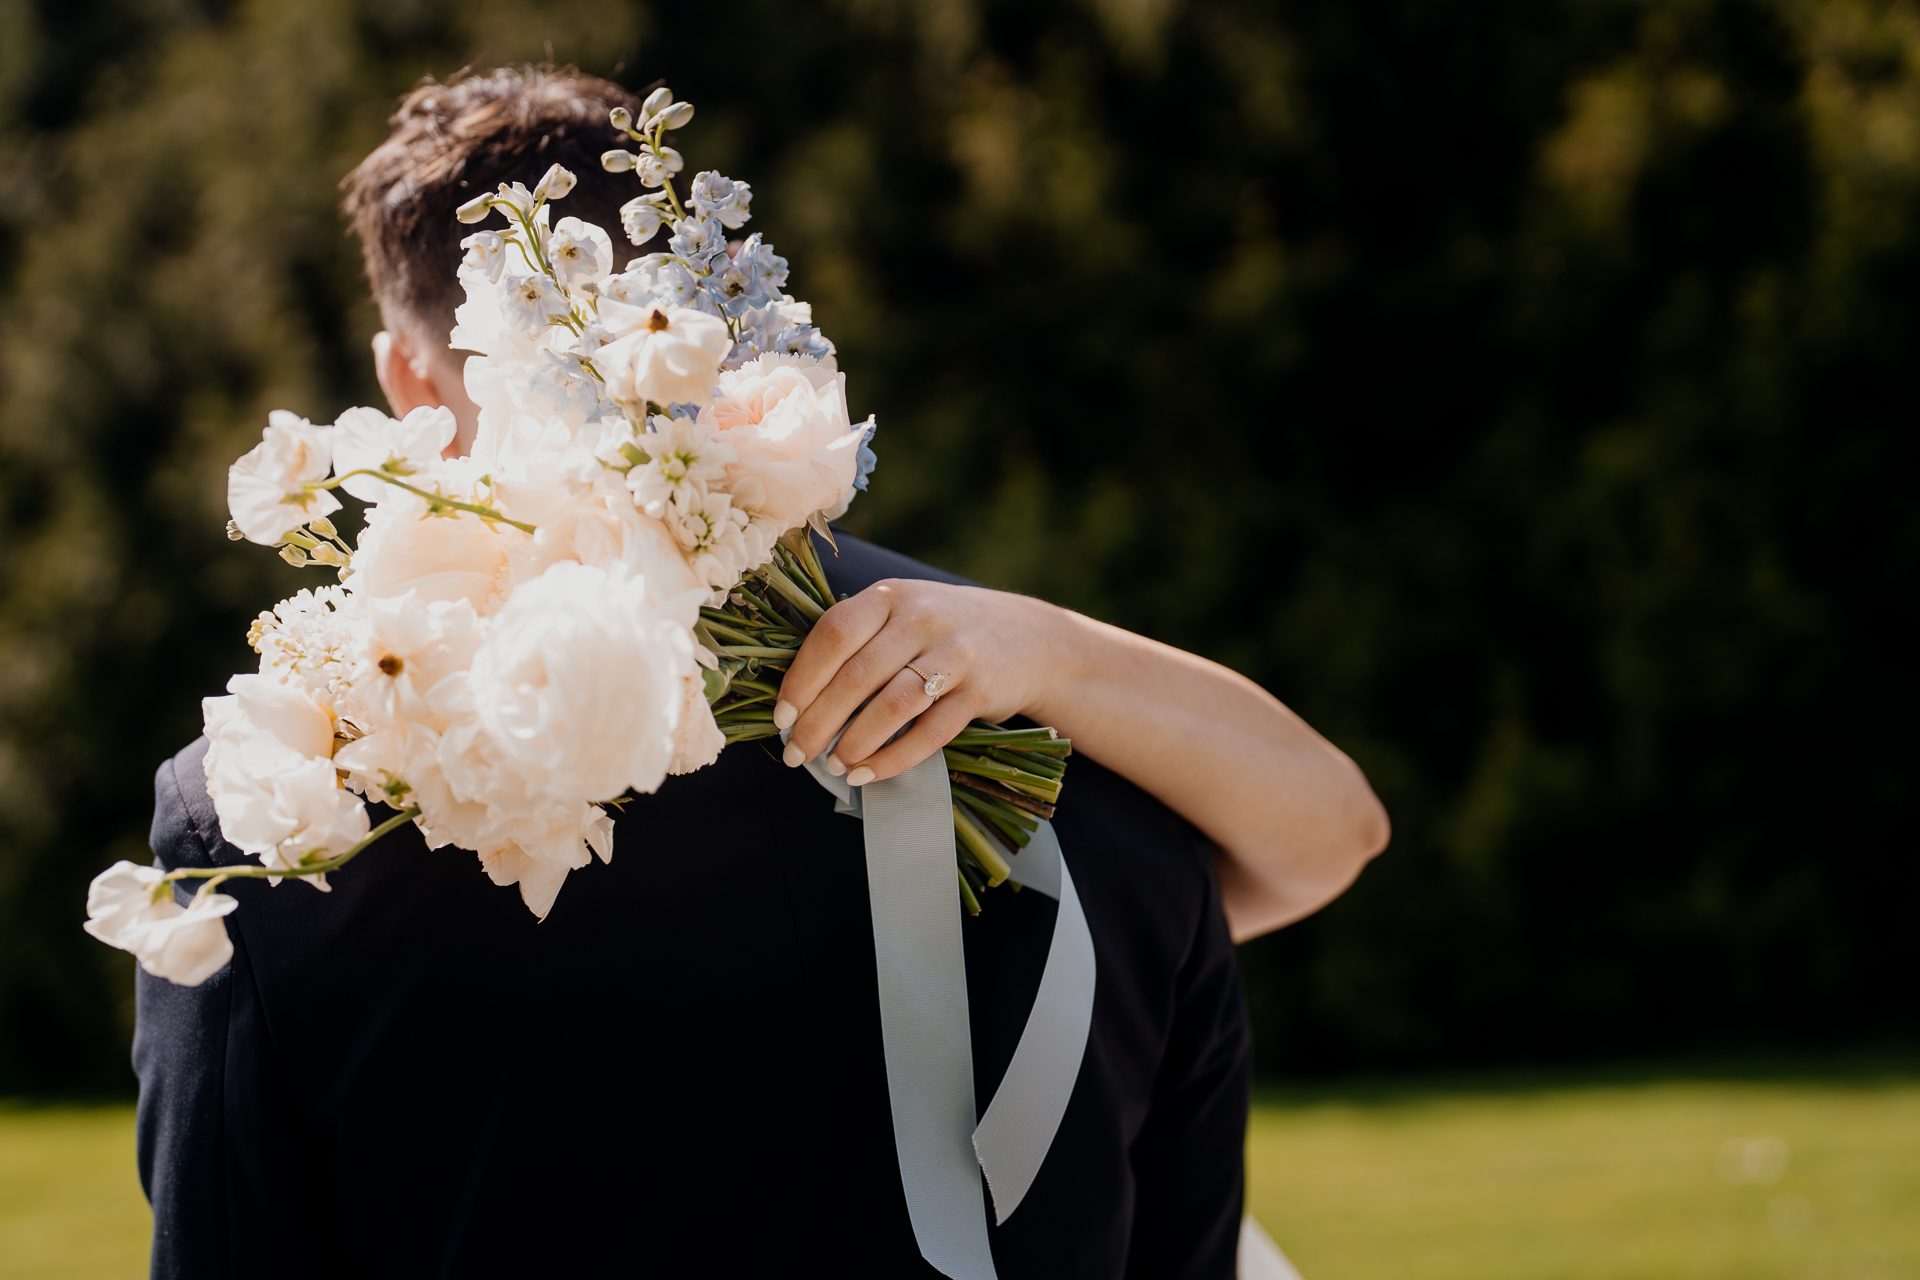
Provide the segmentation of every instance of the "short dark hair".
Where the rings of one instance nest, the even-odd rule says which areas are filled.
[[[609,110],[619,106],[637,114],[640,100],[619,85],[569,68],[520,66],[462,75],[443,83],[428,77],[402,98],[390,121],[391,135],[342,180],[343,210],[360,241],[372,294],[389,324],[410,320],[425,332],[447,335],[465,293],[457,277],[461,240],[474,229],[458,224],[455,210],[476,194],[516,180],[531,187],[553,162],[572,170],[579,183],[554,212],[601,226],[615,242],[616,269],[628,244],[620,225],[619,208],[641,190],[631,175],[604,172],[598,157],[622,141],[609,124]]]

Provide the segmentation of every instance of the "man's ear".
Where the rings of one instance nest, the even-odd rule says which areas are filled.
[[[402,417],[418,407],[436,407],[447,402],[435,382],[431,367],[421,354],[413,352],[405,335],[381,330],[372,340],[376,377],[395,417]]]

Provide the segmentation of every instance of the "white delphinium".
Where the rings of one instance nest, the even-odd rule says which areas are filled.
[[[569,313],[572,305],[551,278],[543,274],[510,274],[505,277],[503,295],[508,319],[515,328],[529,335],[536,334]]]
[[[592,285],[607,276],[612,267],[612,244],[605,230],[568,216],[558,222],[548,241],[550,260],[560,284],[569,291]]]
[[[581,420],[594,415],[600,404],[601,384],[587,373],[580,355],[544,350],[538,353],[538,362],[525,370],[526,377],[509,379],[506,390],[519,405],[544,416],[576,415]]]
[[[100,874],[90,885],[87,904],[89,918],[83,926],[91,935],[109,945],[131,952],[146,971],[182,986],[198,986],[227,964],[234,950],[223,917],[238,905],[234,897],[201,889],[185,909],[177,903],[171,885],[160,888],[165,872],[155,867],[144,867],[122,860]]]
[[[508,241],[498,233],[490,231],[480,231],[460,241],[464,254],[460,269],[461,276],[472,274],[491,282],[498,282],[509,258]]]
[[[642,245],[654,236],[671,211],[662,208],[664,192],[655,192],[637,197],[623,205],[620,212],[623,229],[633,244]]]
[[[728,229],[737,229],[750,220],[751,189],[748,183],[729,179],[716,171],[705,171],[696,175],[691,185],[690,200],[695,211],[702,217],[715,217]]]
[[[332,462],[332,432],[284,410],[272,411],[261,442],[229,468],[228,501],[234,524],[249,541],[270,546],[277,544],[286,534],[313,519],[323,517],[340,508],[339,502],[328,489],[316,487],[326,481]]]
[[[436,464],[458,431],[452,410],[440,406],[411,409],[404,419],[397,420],[372,407],[353,407],[341,413],[334,426],[333,463],[343,489],[365,502],[378,503],[387,499],[396,487],[373,475],[353,475],[360,471],[370,471],[400,479],[415,477]]]
[[[575,175],[558,163],[553,163],[536,185],[531,194],[535,202],[562,198],[571,192],[576,184],[577,180]]]
[[[244,852],[258,856],[265,867],[291,870],[344,853],[369,833],[367,814],[359,799],[339,786],[333,760],[334,716],[306,693],[262,675],[235,675],[227,685],[231,696],[203,699],[204,728],[211,745],[204,760],[208,787],[226,839]],[[325,891],[324,876],[304,877]]]
[[[806,523],[814,513],[834,506],[857,479],[859,449],[865,438],[867,423],[849,424],[842,377],[806,357],[768,355],[721,376],[716,399],[702,416],[716,427],[716,437],[733,447],[737,459],[729,464],[727,486],[735,502],[782,533]]]
[[[633,307],[605,300],[600,307],[601,323],[621,336],[602,348],[595,357],[613,399],[627,405],[707,404],[732,341],[724,320],[689,308]]]
[[[257,617],[249,632],[248,642],[260,656],[259,672],[291,686],[323,702],[331,698],[335,684],[347,676],[362,636],[363,601],[335,585],[302,590]]]

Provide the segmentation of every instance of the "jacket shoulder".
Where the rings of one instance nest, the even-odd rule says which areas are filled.
[[[243,856],[221,839],[218,818],[206,786],[204,763],[209,743],[203,736],[158,767],[155,777],[155,806],[149,842],[159,864],[166,869],[226,865],[240,861]]]

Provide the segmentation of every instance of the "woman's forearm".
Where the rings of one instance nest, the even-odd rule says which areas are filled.
[[[1047,676],[1030,696],[1029,718],[1054,726],[1089,755],[1182,814],[1217,845],[1224,906],[1236,941],[1258,935],[1310,914],[1339,894],[1388,842],[1388,816],[1355,763],[1254,682],[1217,664],[1071,612],[1032,601],[1032,622],[1047,638]]]

